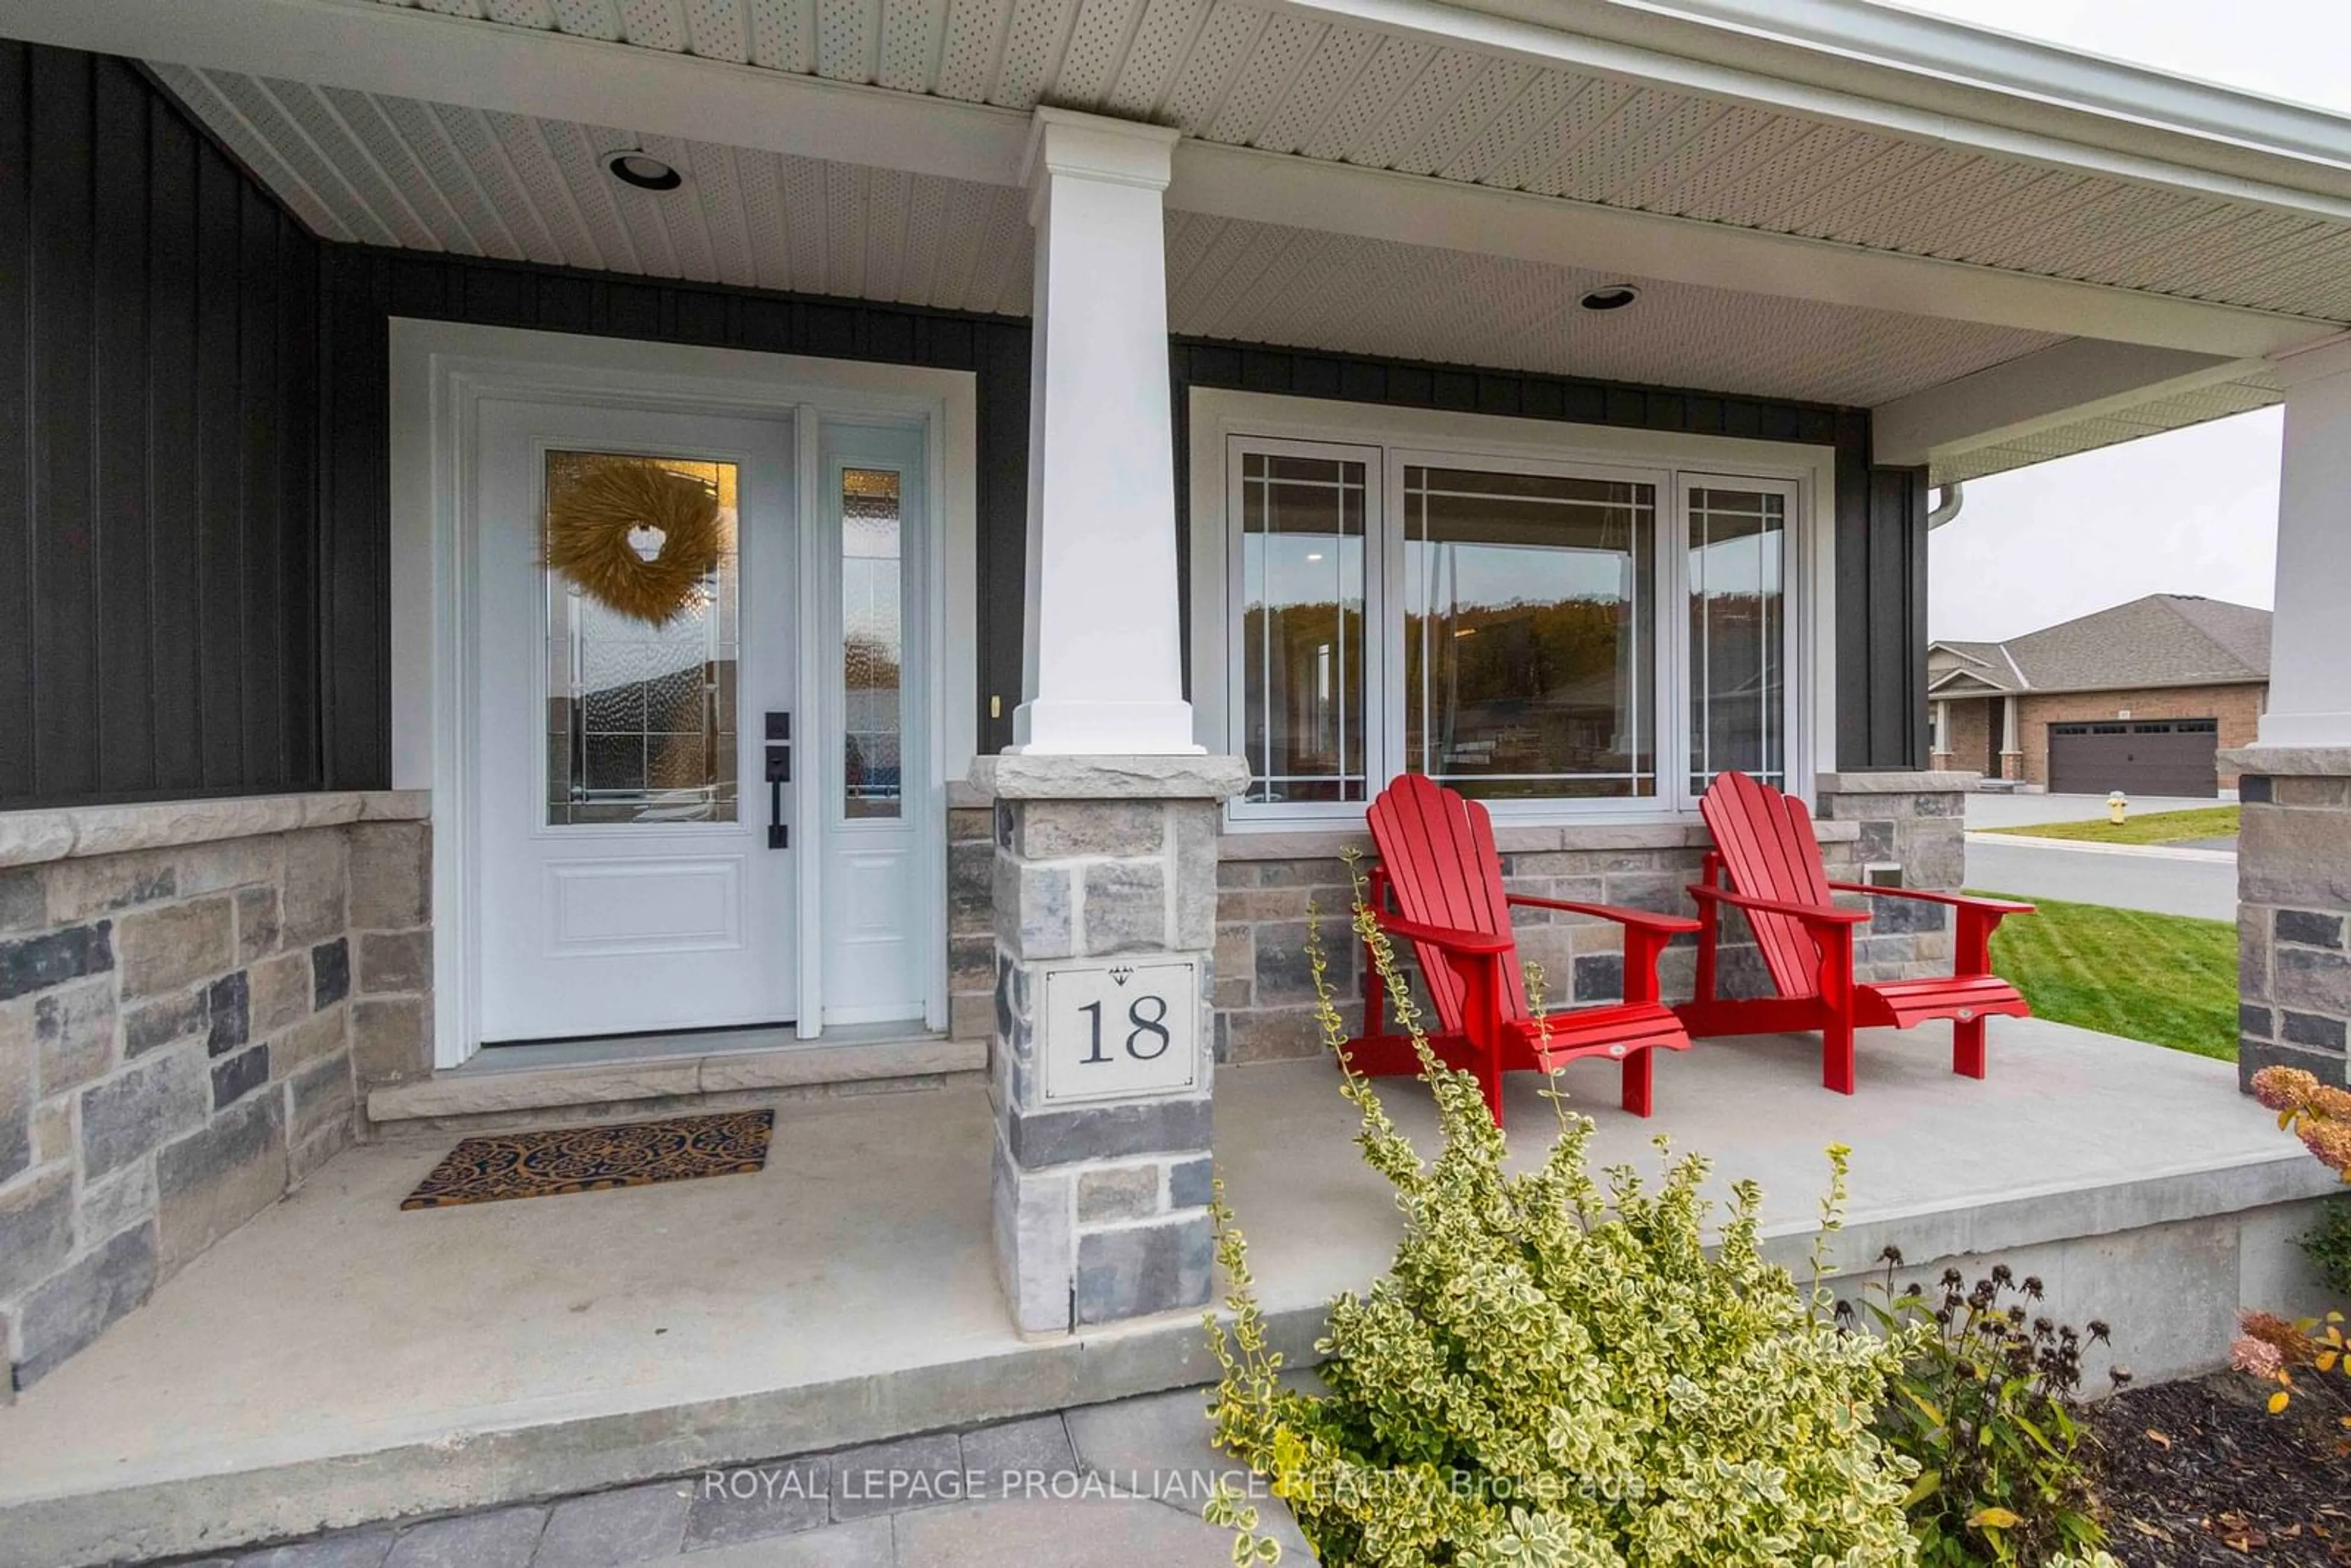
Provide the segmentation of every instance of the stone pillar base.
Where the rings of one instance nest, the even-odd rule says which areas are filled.
[[[2238,858],[2240,964],[2240,1084],[2248,1088],[2253,1073],[2270,1064],[2300,1067],[2336,1087],[2346,1082],[2346,1033],[2351,1031],[2351,951],[2346,951],[2351,923],[2351,748],[2257,746],[2220,753],[2221,765],[2239,769],[2242,823]]]
[[[1964,809],[1971,776],[1948,772],[1885,771],[1821,774],[1816,780],[1817,813],[1822,820],[1859,823],[1855,859],[1862,873],[1873,865],[1898,864],[1904,887],[1956,892],[1964,879]],[[1946,906],[1909,900],[1872,900],[1871,923],[1861,931],[1855,956],[1857,978],[1878,982],[1928,977],[1949,973],[1951,955],[1949,913]]]
[[[1214,1291],[1210,1189],[1213,956],[1217,899],[1216,839],[1221,800],[1247,786],[1245,762],[1207,756],[1096,757],[1014,753],[976,761],[971,781],[996,797],[993,892],[997,973],[989,1076],[997,1128],[991,1178],[994,1236],[999,1277],[1019,1333],[1038,1336],[1205,1305]],[[1048,1019],[1052,987],[1065,990]]]

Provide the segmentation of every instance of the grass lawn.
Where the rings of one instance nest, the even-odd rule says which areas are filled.
[[[2233,836],[2240,832],[2240,807],[2227,806],[2136,815],[2119,826],[2106,821],[2033,824],[1975,830],[2020,836],[2053,838],[2126,844],[2158,844],[2189,840]]]
[[[2044,899],[2031,899],[2039,914],[2010,917],[1993,936],[1992,967],[2023,993],[2037,1017],[2231,1061],[2237,1055],[2238,940],[2234,925]]]

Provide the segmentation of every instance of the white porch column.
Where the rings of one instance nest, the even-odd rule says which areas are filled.
[[[2022,763],[2019,716],[2019,699],[2014,694],[2003,695],[2001,702],[2001,735],[1999,775],[2005,779],[2022,779],[2025,772]]]
[[[1051,109],[1036,110],[1026,172],[1036,238],[1024,698],[1014,720],[1015,752],[1117,755],[1199,753],[1182,685],[1162,200],[1176,131]]]
[[[2257,747],[2351,747],[2351,639],[2344,632],[2346,608],[2351,608],[2351,346],[2339,345],[2283,361],[2279,373],[2287,385],[2278,524],[2277,565],[2268,705],[2260,723]]]
[[[2279,372],[2286,386],[2269,696],[2255,744],[2223,755],[2239,770],[2243,815],[2239,857],[2241,1082],[2265,1065],[2303,1067],[2332,1084],[2344,1085],[2351,1026],[2351,640],[2344,621],[2351,601],[2351,344],[2337,344],[2281,361]]]

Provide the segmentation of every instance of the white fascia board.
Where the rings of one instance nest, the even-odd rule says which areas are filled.
[[[1028,114],[636,47],[354,0],[0,0],[0,36],[128,57],[315,84],[1002,185],[1016,185],[1031,127]]]
[[[2334,323],[1837,244],[1438,179],[1187,140],[1179,146],[1166,201],[1170,208],[1664,280],[2147,345],[2229,359],[2257,358],[2331,339],[2342,330]]]
[[[2234,381],[2268,367],[2265,361],[2078,337],[1880,405],[1872,411],[1873,460],[1886,465],[1922,465],[1985,446],[2006,444],[2056,426],[2105,415],[2214,383]]]
[[[1667,87],[1854,126],[2334,219],[2351,216],[2351,119],[1862,0],[1271,0],[1280,8],[1441,42],[1469,45],[1611,79]]]

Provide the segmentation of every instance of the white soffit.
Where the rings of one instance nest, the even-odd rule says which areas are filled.
[[[1635,305],[1601,314],[1581,308],[1581,296],[1620,277],[1476,253],[1371,240],[1287,226],[1172,212],[1167,225],[1171,329],[1182,334],[1761,396],[1867,407],[2029,353],[2059,340],[2050,335],[1777,296],[1644,280]]]
[[[1202,140],[1923,256],[2332,320],[2351,320],[2351,221],[1959,145],[1652,83],[1544,64],[1525,49],[1455,44],[1337,15],[1232,0],[379,0],[383,4],[1020,110],[1042,102],[1167,124]]]
[[[2273,371],[2254,371],[2243,377],[2138,404],[2123,411],[2057,425],[2023,436],[1949,455],[1938,455],[1929,463],[1930,479],[1936,485],[1980,477],[2276,404],[2283,401],[2283,389]]]
[[[1030,307],[1031,241],[1023,193],[1013,188],[223,72],[157,65],[155,74],[318,233],[335,240],[981,312],[1026,314]],[[681,191],[655,194],[622,184],[601,169],[601,154],[639,147],[688,176]]]
[[[1032,247],[1021,193],[1016,189],[219,72],[159,66],[158,76],[323,235],[375,245],[1021,316],[1031,308]],[[1170,327],[1178,334],[1855,406],[1874,405],[2036,350],[2057,340],[2053,335],[1784,297],[1645,280],[1635,307],[1609,314],[1582,310],[1579,297],[1618,275],[1174,211],[1166,217]],[[601,170],[601,153],[638,145],[687,173],[681,191],[655,195],[622,185]]]

